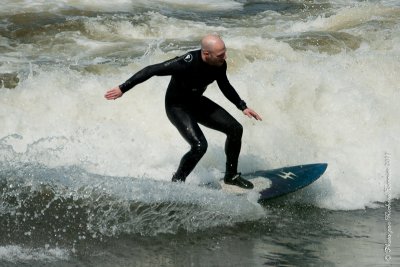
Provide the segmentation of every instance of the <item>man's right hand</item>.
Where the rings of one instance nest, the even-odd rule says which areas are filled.
[[[109,90],[108,90],[104,96],[107,100],[114,100],[122,96],[123,94],[120,88],[118,87],[120,86],[117,86],[113,88]]]

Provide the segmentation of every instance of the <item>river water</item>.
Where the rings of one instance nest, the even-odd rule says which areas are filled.
[[[207,1],[58,0],[52,1],[2,0],[0,13],[0,266],[389,266],[400,265],[400,181],[399,177],[400,139],[399,117],[400,67],[400,3],[393,0],[350,1],[338,0]],[[200,183],[222,177],[225,164],[224,135],[204,128],[209,145],[208,151],[184,185],[173,185],[168,181],[188,147],[164,114],[164,97],[169,77],[155,77],[137,86],[116,101],[106,101],[103,96],[106,90],[123,82],[140,69],[199,48],[199,40],[207,33],[220,33],[228,48],[228,77],[242,98],[263,117],[262,123],[246,118],[221,93],[216,84],[210,85],[205,94],[225,108],[243,124],[244,132],[239,167],[241,172],[326,161],[330,165],[321,179],[303,190],[265,203],[258,203],[254,194],[238,196],[199,187]]]

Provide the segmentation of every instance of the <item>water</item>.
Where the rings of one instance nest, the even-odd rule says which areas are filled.
[[[399,2],[390,0],[358,1],[178,1],[89,1],[4,1],[0,13],[0,266],[351,266],[395,266],[400,264],[400,234],[399,129],[400,7]],[[208,152],[184,185],[171,185],[170,178],[187,146],[165,116],[164,96],[169,77],[155,77],[136,87],[116,101],[105,101],[103,95],[106,90],[124,81],[141,68],[196,49],[202,36],[217,31],[228,46],[228,77],[242,98],[265,119],[260,123],[246,118],[221,93],[213,83],[205,94],[222,105],[242,123],[245,130],[239,167],[242,172],[315,162],[329,162],[326,175],[306,189],[276,200],[258,204],[254,195],[235,196],[199,187],[198,184],[221,176],[224,169],[223,135],[204,128],[209,144]]]

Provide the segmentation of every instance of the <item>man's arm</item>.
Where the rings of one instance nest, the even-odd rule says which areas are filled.
[[[248,108],[245,102],[240,97],[236,91],[230,83],[225,73],[221,78],[217,80],[218,85],[223,93],[225,97],[226,97],[234,104],[235,104],[238,109],[242,110],[245,115],[251,118],[254,118],[261,121],[262,119],[255,111],[250,108]]]
[[[226,75],[226,73],[225,72],[222,76],[217,79],[217,83],[220,89],[226,98],[232,102],[237,108],[243,111],[247,108],[246,102],[242,100],[236,91],[230,83]]]
[[[138,84],[143,82],[154,76],[161,76],[172,75],[174,70],[173,65],[174,64],[166,64],[166,62],[148,66],[139,71],[126,81],[123,84],[119,85],[119,87],[123,93],[124,93],[132,88]]]
[[[136,73],[124,83],[111,89],[107,91],[105,95],[104,95],[106,99],[110,100],[114,100],[122,96],[126,92],[135,86],[145,81],[154,76],[163,76],[172,75],[184,69],[185,67],[182,59],[185,56],[181,56],[158,64],[150,65],[144,68]]]

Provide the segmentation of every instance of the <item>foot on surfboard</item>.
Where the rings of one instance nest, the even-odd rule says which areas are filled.
[[[252,189],[254,186],[251,182],[241,177],[241,173],[238,173],[234,175],[225,175],[224,180],[225,184],[233,185],[246,189]]]

